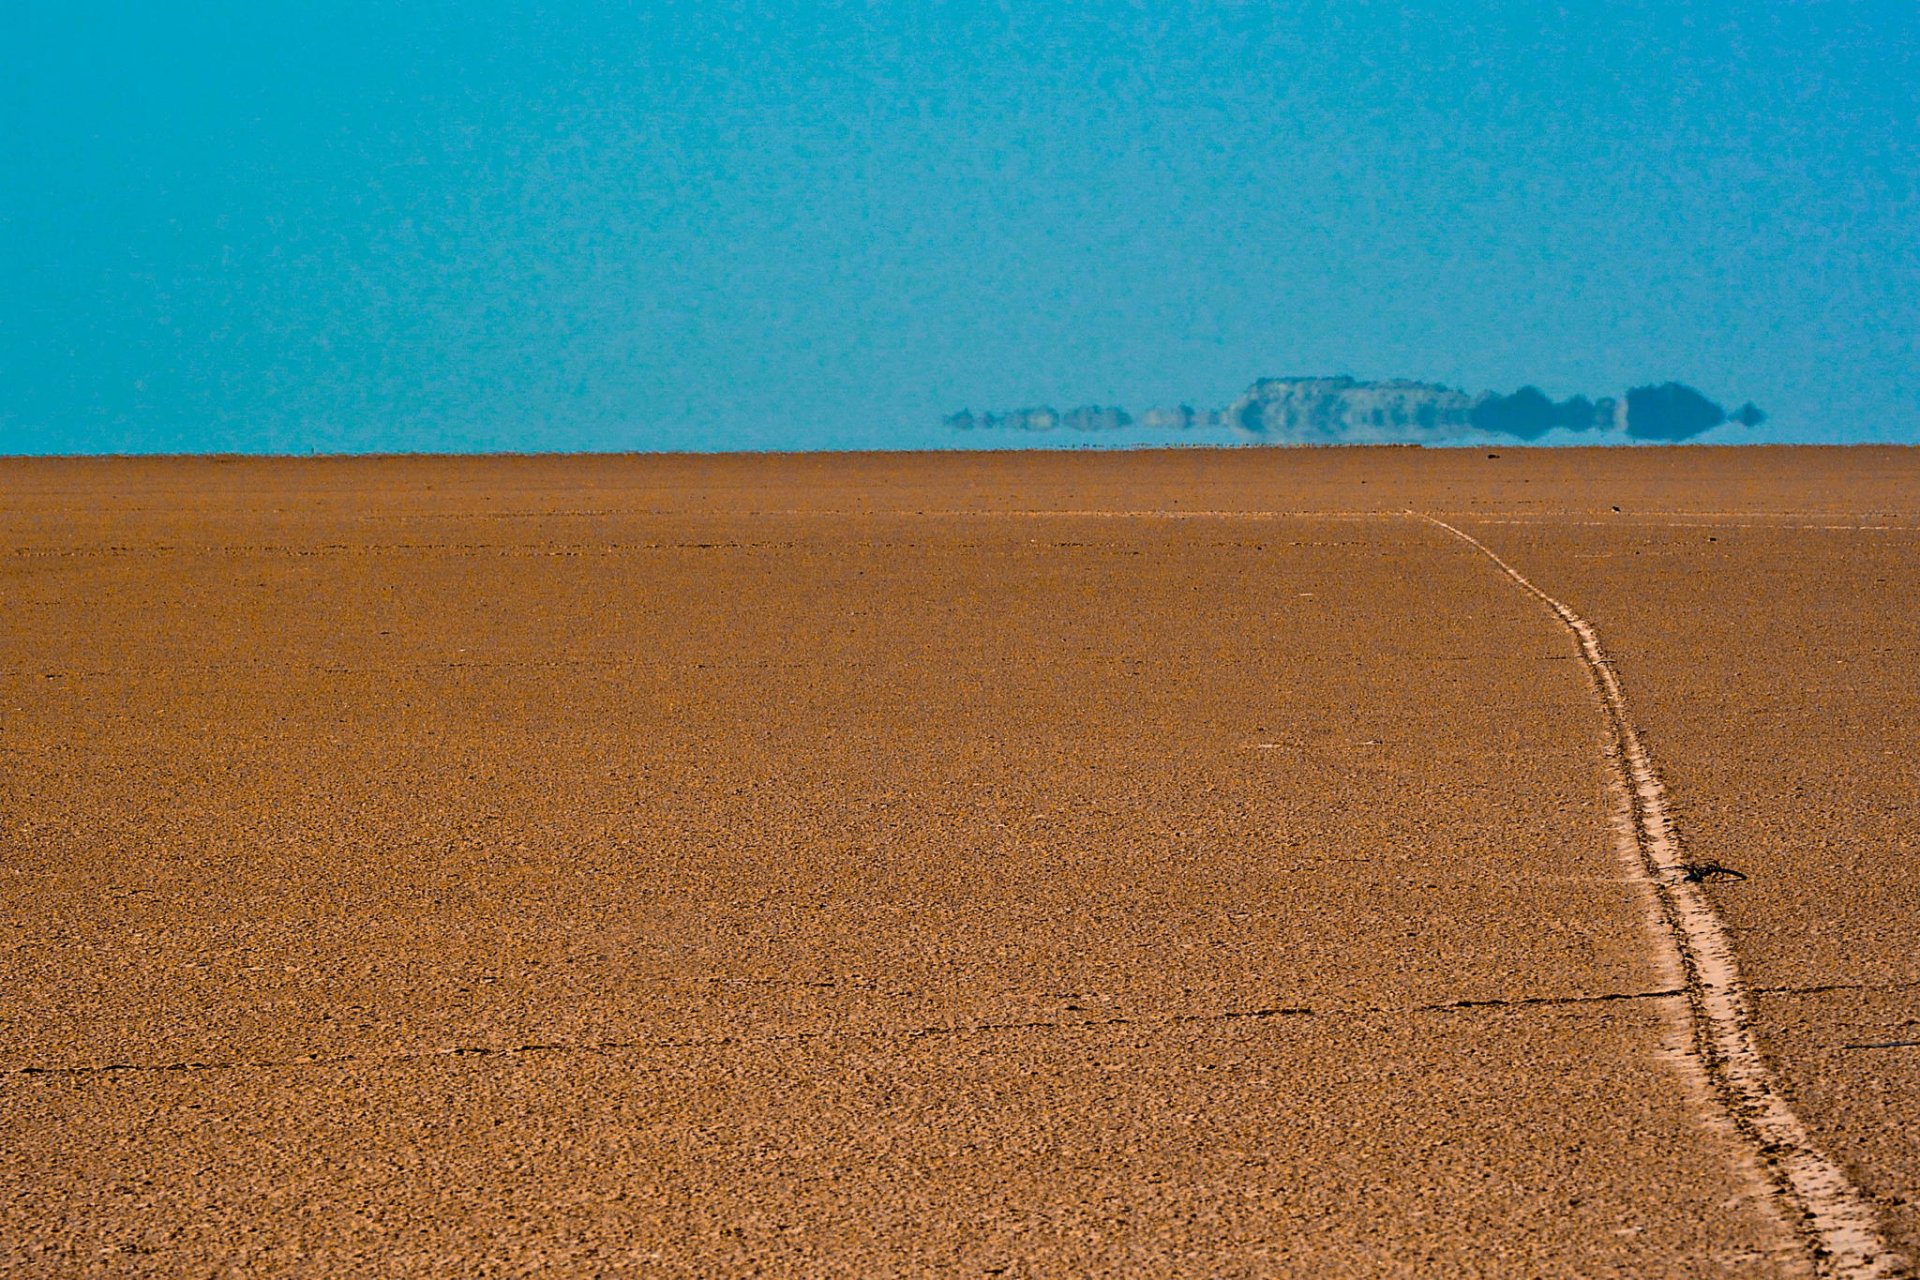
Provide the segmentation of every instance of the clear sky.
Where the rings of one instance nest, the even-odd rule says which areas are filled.
[[[1769,409],[1774,438],[1920,440],[1920,12],[1907,0],[1878,3],[1177,3],[579,3],[7,0],[0,54],[0,452],[901,447],[951,443],[936,418],[960,406],[1225,404],[1258,375],[1325,372],[1597,395],[1668,377]]]

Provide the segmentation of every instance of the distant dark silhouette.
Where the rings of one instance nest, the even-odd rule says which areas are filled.
[[[1401,379],[1373,381],[1340,375],[1262,378],[1225,409],[1198,411],[1190,406],[1149,410],[1138,420],[1119,407],[1085,405],[1061,412],[1047,405],[980,414],[965,409],[942,419],[948,430],[1109,433],[1136,427],[1150,433],[1206,429],[1275,444],[1415,443],[1447,444],[1482,436],[1532,442],[1553,433],[1598,433],[1604,438],[1667,442],[1687,439],[1729,420],[1721,406],[1692,388],[1676,382],[1635,387],[1621,400],[1574,395],[1557,403],[1537,386],[1527,385],[1508,395],[1487,391],[1476,396],[1445,385]],[[1767,416],[1749,401],[1730,419],[1751,428]]]
[[[1604,429],[1613,425],[1617,401],[1609,397],[1604,397],[1597,402],[1577,393],[1556,406],[1560,427],[1578,431]]]
[[[1679,440],[1695,435],[1727,421],[1723,408],[1692,388],[1674,381],[1658,385],[1632,388],[1627,394],[1627,434],[1633,438],[1652,440]]]
[[[1608,398],[1595,402],[1578,394],[1556,404],[1537,387],[1528,385],[1507,396],[1489,392],[1476,401],[1471,413],[1471,423],[1477,430],[1505,435],[1524,440],[1536,439],[1555,429],[1582,431],[1602,429],[1613,425],[1616,402]]]
[[[1557,406],[1539,388],[1528,385],[1507,396],[1489,395],[1475,404],[1469,416],[1472,424],[1477,430],[1508,435],[1521,439],[1537,438],[1560,424]]]

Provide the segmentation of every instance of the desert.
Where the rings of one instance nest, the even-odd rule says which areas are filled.
[[[1920,457],[1911,448],[1197,449],[1056,453],[0,459],[0,1262],[8,1275],[1904,1276],[1920,1251],[1920,816]]]

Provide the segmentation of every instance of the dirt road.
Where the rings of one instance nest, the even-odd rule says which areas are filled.
[[[0,463],[0,1269],[23,1275],[1714,1275],[1893,1274],[1920,1242],[1913,869],[1914,662],[1920,462],[1899,450],[1577,454],[1251,451],[1061,456]],[[1869,1224],[1867,1252],[1839,1258],[1697,1054],[1700,1003],[1659,924],[1655,889],[1622,850],[1620,758],[1576,637],[1477,548],[1406,511],[1433,513],[1592,623],[1670,803],[1679,855],[1748,873],[1698,888],[1738,965],[1740,1019],[1775,1094]]]

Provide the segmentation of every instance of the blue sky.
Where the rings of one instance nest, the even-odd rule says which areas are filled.
[[[963,406],[1225,404],[1258,375],[1325,372],[1597,395],[1668,377],[1771,411],[1770,438],[1920,440],[1920,18],[1909,4],[964,4],[285,3],[101,4],[11,0],[0,50],[0,452],[907,447],[946,443],[937,415]]]

